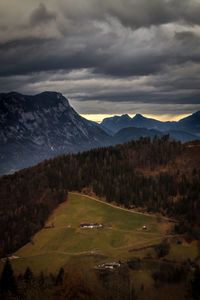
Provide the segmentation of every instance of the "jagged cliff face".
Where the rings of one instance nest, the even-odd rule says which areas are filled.
[[[34,164],[62,153],[76,152],[109,144],[109,136],[93,122],[88,121],[77,114],[74,109],[70,106],[68,101],[62,94],[54,92],[45,92],[34,96],[27,96],[16,93],[0,94],[0,142],[1,146],[0,153],[0,175],[8,173]]]

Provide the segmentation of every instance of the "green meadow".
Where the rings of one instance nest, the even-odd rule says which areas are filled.
[[[52,228],[43,229],[36,234],[32,239],[33,240],[13,254],[20,258],[12,260],[13,267],[19,272],[24,270],[28,265],[36,272],[43,270],[49,272],[53,272],[70,262],[77,263],[85,263],[92,265],[106,261],[124,259],[124,260],[134,254],[128,250],[143,247],[160,242],[165,236],[167,230],[172,225],[165,221],[158,223],[156,217],[138,214],[112,207],[104,203],[98,202],[85,196],[70,193],[68,201],[61,204],[50,217],[45,225],[47,227],[53,224]],[[84,229],[79,227],[81,222],[95,222],[104,224],[103,229]],[[148,226],[146,231],[141,230],[143,225]],[[145,251],[141,251],[142,256]],[[141,254],[138,251],[136,255]]]
[[[190,257],[194,258],[198,255],[196,244],[191,246],[183,245],[178,245],[169,234],[170,229],[173,224],[165,220],[159,220],[154,216],[149,216],[131,212],[115,207],[110,206],[105,203],[96,201],[86,196],[70,193],[69,194],[68,200],[60,205],[49,218],[44,227],[54,227],[50,228],[44,228],[37,233],[30,242],[13,254],[19,258],[12,260],[12,265],[16,272],[23,272],[28,265],[34,272],[39,272],[42,270],[46,272],[57,272],[61,266],[65,266],[70,263],[75,264],[86,264],[91,267],[99,263],[118,260],[125,261],[133,256],[137,256],[142,258],[148,255],[155,256],[155,251],[151,248],[143,249],[136,251],[138,249],[160,243],[166,236],[171,242],[171,250],[168,256],[169,259],[177,259],[182,260]],[[87,229],[79,227],[81,222],[95,222],[104,224],[103,229]],[[147,230],[142,230],[143,225],[147,225]]]
[[[19,257],[11,260],[15,273],[23,273],[28,266],[36,274],[42,271],[47,274],[51,272],[56,273],[62,266],[66,269],[71,266],[84,270],[87,274],[88,270],[100,263],[116,261],[126,262],[130,259],[142,258],[139,269],[129,269],[131,283],[135,290],[139,300],[154,299],[159,300],[162,294],[162,299],[184,299],[186,291],[183,283],[177,284],[172,284],[162,283],[156,287],[152,276],[153,272],[157,271],[164,261],[173,262],[174,266],[178,266],[182,262],[188,260],[197,261],[198,255],[197,241],[189,244],[184,241],[183,237],[169,234],[174,224],[152,215],[144,215],[137,213],[110,206],[106,203],[96,201],[86,196],[73,193],[69,193],[68,200],[60,205],[49,218],[43,229],[33,236],[31,241],[12,255]],[[170,250],[163,260],[158,258],[152,245],[158,244],[166,237],[170,244]],[[85,229],[80,227],[81,222],[95,222],[104,224],[103,229]],[[142,229],[142,225],[146,225],[147,231]],[[4,263],[0,262],[0,270]]]

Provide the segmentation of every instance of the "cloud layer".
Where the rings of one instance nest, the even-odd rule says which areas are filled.
[[[0,4],[0,77],[1,92],[13,90],[26,93],[35,93],[45,90],[58,90],[65,94],[81,113],[108,113],[133,112],[136,108],[141,107],[141,113],[165,112],[185,113],[200,109],[200,96],[199,92],[200,80],[200,2],[196,0],[107,0],[70,0],[66,1],[62,0],[55,1],[51,0],[9,1],[2,0]]]

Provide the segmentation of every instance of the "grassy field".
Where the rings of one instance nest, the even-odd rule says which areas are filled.
[[[113,260],[126,259],[134,254],[128,251],[134,248],[138,248],[158,243],[165,237],[166,231],[170,228],[171,224],[165,221],[158,223],[156,217],[147,216],[118,209],[96,201],[89,198],[87,196],[77,195],[70,193],[68,201],[60,205],[51,216],[45,226],[55,224],[53,228],[40,230],[32,239],[32,242],[27,244],[14,254],[20,258],[11,261],[13,266],[17,272],[23,271],[28,265],[36,272],[42,270],[49,272],[57,271],[61,266],[65,266],[69,261],[74,263],[87,262],[87,264],[92,265],[102,262]],[[96,222],[105,224],[103,229],[84,229],[80,228],[80,222]],[[145,251],[135,253],[138,255],[145,255]],[[147,231],[142,230],[143,225],[147,225]]]
[[[185,299],[185,295],[186,291],[184,286],[173,284],[168,285],[164,283],[156,288],[152,277],[152,273],[159,268],[163,261],[157,258],[154,248],[148,247],[159,243],[166,237],[170,243],[170,253],[164,258],[170,262],[171,261],[177,264],[188,259],[194,260],[198,255],[197,241],[188,244],[179,236],[170,236],[169,233],[174,224],[165,220],[150,216],[135,213],[110,206],[105,203],[96,201],[86,196],[70,193],[68,201],[61,204],[52,214],[45,225],[45,227],[49,227],[53,224],[52,228],[45,228],[38,232],[32,239],[33,240],[13,254],[19,258],[12,260],[12,265],[16,273],[24,272],[28,265],[36,274],[43,270],[44,273],[57,272],[61,266],[66,268],[70,265],[87,270],[100,263],[120,260],[124,262],[134,257],[145,258],[141,260],[141,267],[137,270],[130,270],[131,280],[139,300],[148,299],[160,299],[161,294],[163,299]],[[104,224],[103,229],[84,229],[80,228],[80,222],[95,222]],[[143,225],[147,225],[147,231],[142,230]],[[3,265],[1,261],[0,268],[1,270]]]
[[[106,203],[98,202],[86,196],[70,193],[68,201],[61,204],[50,217],[44,227],[53,225],[53,228],[43,229],[36,234],[32,239],[32,241],[20,249],[14,254],[19,258],[12,260],[12,264],[16,272],[23,272],[28,265],[35,272],[39,272],[42,270],[48,272],[55,272],[62,266],[66,266],[69,262],[75,264],[82,264],[86,263],[89,267],[107,261],[115,261],[119,260],[124,261],[133,256],[138,256],[141,258],[150,255],[152,258],[155,254],[155,250],[150,248],[137,251],[129,251],[159,243],[167,236],[171,242],[171,250],[167,258],[171,260],[175,260],[180,261],[189,258],[194,259],[198,254],[195,242],[191,245],[183,244],[178,245],[174,238],[168,236],[167,234],[173,225],[165,220],[158,221],[156,217],[143,215],[119,209],[119,208],[108,206]],[[84,229],[79,227],[81,222],[95,222],[104,224],[103,229]],[[143,225],[147,225],[147,231],[142,230]]]

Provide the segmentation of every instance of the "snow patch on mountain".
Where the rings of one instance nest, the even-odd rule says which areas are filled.
[[[43,160],[59,154],[86,150],[95,147],[106,145],[110,144],[109,137],[98,125],[83,118],[71,107],[67,99],[61,93],[51,92],[46,92],[33,96],[29,96],[13,92],[6,94],[4,93],[0,94],[0,140],[1,146],[0,153],[0,169],[1,174],[8,173],[11,169],[15,170],[32,165]]]

